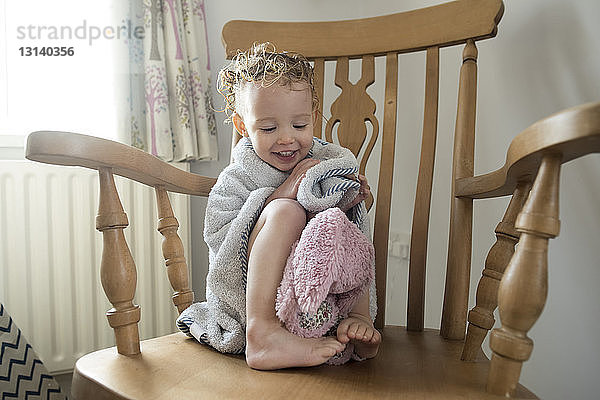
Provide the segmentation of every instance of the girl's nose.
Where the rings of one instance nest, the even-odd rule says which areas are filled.
[[[294,137],[293,133],[288,130],[284,130],[286,131],[282,131],[278,138],[278,144],[288,144],[293,143],[294,139]]]

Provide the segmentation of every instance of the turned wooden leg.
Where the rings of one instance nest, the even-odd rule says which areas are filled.
[[[173,297],[173,302],[177,308],[179,313],[186,309],[194,300],[194,294],[190,289],[189,284],[188,269],[184,255],[184,248],[181,240],[177,232],[179,224],[174,216],[168,194],[163,187],[155,187],[158,207],[158,231],[163,235],[162,250],[166,265],[168,278],[174,291]]]
[[[518,184],[515,190],[502,220],[495,229],[496,237],[496,242],[491,248],[485,261],[485,266],[477,288],[476,299],[476,306],[469,312],[468,317],[469,322],[466,340],[463,349],[461,359],[467,361],[473,361],[479,353],[484,339],[488,332],[493,326],[495,322],[493,313],[497,306],[497,295],[499,285],[506,267],[514,253],[514,248],[519,238],[519,233],[514,226],[517,215],[520,211],[531,187],[531,182],[523,181]]]
[[[137,279],[136,268],[122,230],[128,226],[128,219],[122,207],[116,188],[111,170],[107,168],[101,168],[99,172],[100,184],[100,197],[98,215],[96,219],[96,227],[103,235],[103,249],[100,269],[102,286],[108,299],[114,307],[106,312],[110,326],[114,329],[118,353],[126,355],[134,355],[140,353],[138,326],[141,312],[139,306],[133,304]]]
[[[442,337],[453,340],[463,340],[465,335],[469,293],[472,243],[472,232],[473,198],[459,198],[454,196],[454,188],[452,188],[452,195],[446,278],[440,332]],[[461,178],[473,176],[476,97],[477,77],[477,60],[478,52],[474,41],[469,38],[463,52],[463,62],[460,72],[459,94],[454,143],[452,181]]]
[[[559,181],[560,167],[562,159],[561,155],[552,154],[544,156],[527,202],[518,217],[515,226],[521,234],[519,243],[500,284],[498,296],[498,304],[502,328],[492,330],[490,343],[493,353],[488,380],[487,390],[492,393],[504,396],[511,396],[517,386],[523,362],[529,359],[533,348],[533,341],[526,335],[539,317],[545,304],[547,292],[547,256],[548,240],[558,235],[560,226],[559,215]]]

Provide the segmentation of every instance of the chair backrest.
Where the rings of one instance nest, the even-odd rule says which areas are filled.
[[[272,42],[278,49],[301,53],[314,63],[316,88],[321,102],[320,111],[322,115],[326,60],[336,62],[335,84],[342,91],[331,106],[331,116],[324,127],[321,120],[316,123],[314,135],[332,142],[336,133],[337,142],[353,151],[359,160],[361,174],[365,174],[368,160],[377,141],[381,141],[379,175],[375,200],[374,243],[376,251],[376,275],[379,311],[375,326],[384,326],[388,244],[396,129],[399,54],[426,51],[426,72],[425,101],[421,151],[411,235],[407,326],[408,330],[422,330],[424,322],[425,269],[437,126],[439,78],[439,50],[443,47],[464,44],[458,100],[454,145],[452,180],[473,176],[477,67],[476,41],[495,36],[504,7],[501,0],[461,0],[418,10],[377,17],[345,21],[319,22],[284,22],[230,21],[222,28],[223,41],[228,59],[257,42]],[[472,219],[472,199],[454,197],[454,190],[452,196],[447,273],[441,332],[446,338],[464,338],[468,300]],[[385,57],[385,87],[383,120],[381,124],[375,116],[376,103],[365,90],[375,82],[374,64],[377,57]],[[360,59],[362,76],[355,85],[348,80],[350,59]],[[372,134],[368,133],[366,121],[372,126]],[[238,142],[235,134],[232,143]]]

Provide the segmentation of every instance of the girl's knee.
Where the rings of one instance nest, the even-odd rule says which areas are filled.
[[[276,199],[267,204],[262,212],[261,217],[264,217],[268,220],[274,220],[274,222],[279,222],[284,223],[287,225],[303,227],[306,225],[306,212],[302,206],[295,200],[291,199],[285,199]]]
[[[276,199],[267,204],[263,210],[250,236],[248,246],[248,254],[250,254],[254,246],[254,242],[259,235],[272,235],[274,234],[280,238],[291,238],[292,242],[299,238],[307,222],[306,213],[304,209],[296,200],[290,199]]]
[[[266,223],[284,224],[287,228],[292,230],[296,228],[301,231],[306,225],[306,212],[302,206],[296,200],[290,199],[275,199],[266,205],[261,215],[261,219],[264,218]]]

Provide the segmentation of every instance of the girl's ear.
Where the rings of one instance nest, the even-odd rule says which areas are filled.
[[[248,135],[245,125],[241,117],[238,113],[234,113],[232,116],[232,120],[236,130],[241,136],[247,137]]]

